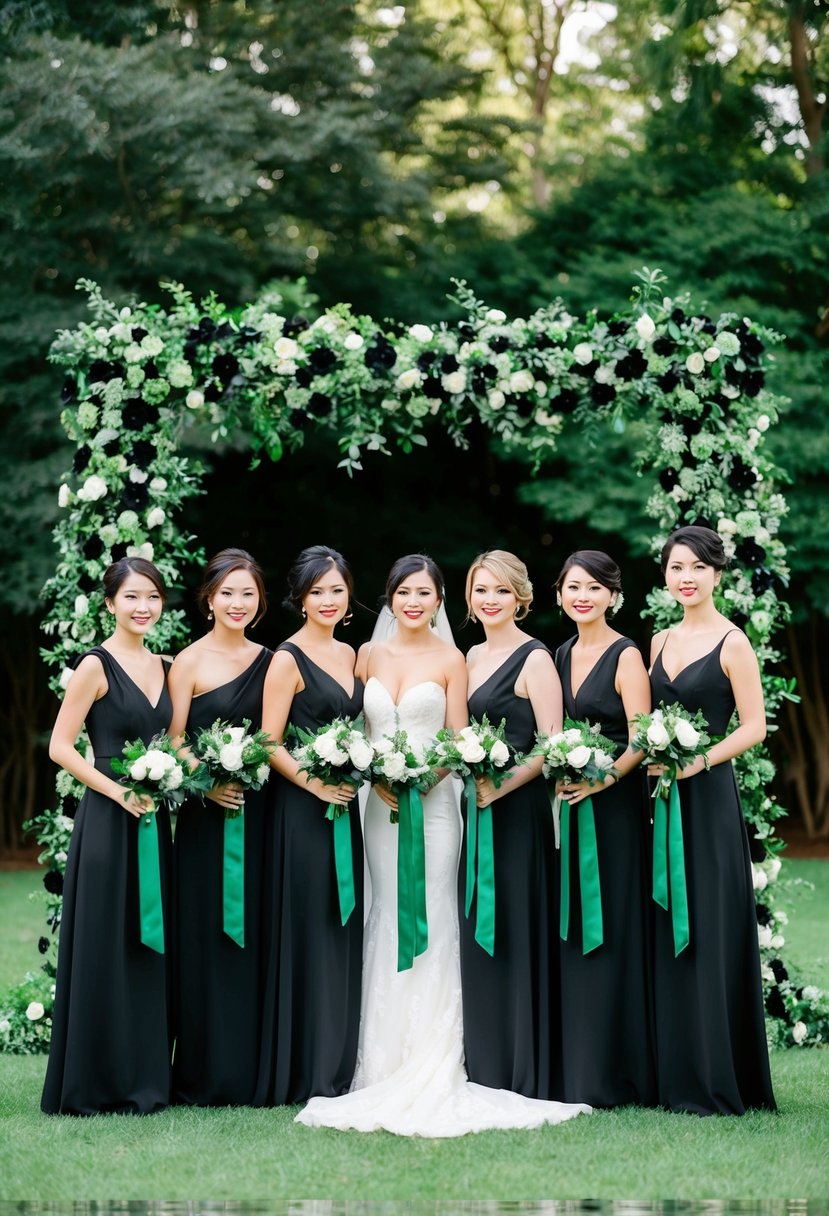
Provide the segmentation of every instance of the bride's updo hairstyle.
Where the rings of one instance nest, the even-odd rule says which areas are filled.
[[[443,603],[445,596],[445,586],[443,576],[438,566],[429,556],[421,554],[409,554],[397,560],[390,571],[385,588],[384,603],[391,610],[394,592],[414,575],[425,571],[431,579],[435,586],[439,601]]]
[[[347,590],[349,601],[353,598],[354,579],[349,564],[340,553],[326,546],[316,545],[304,549],[298,556],[287,577],[288,593],[283,602],[284,607],[301,613],[303,600],[318,581],[332,570],[336,570]]]
[[[622,593],[621,571],[617,564],[604,551],[580,550],[571,554],[564,563],[554,585],[556,590],[560,593],[567,575],[572,568],[579,567],[583,569],[602,586],[618,595]]]
[[[102,582],[105,600],[113,601],[120,588],[131,574],[141,575],[149,579],[159,594],[163,604],[166,599],[167,592],[162,576],[157,568],[148,560],[138,557],[124,557],[108,566],[103,575]]]
[[[688,525],[678,529],[669,536],[661,551],[660,568],[664,577],[673,547],[680,545],[688,547],[700,561],[718,571],[723,571],[728,564],[722,539],[718,533],[710,528],[698,525]]]
[[[518,604],[515,614],[515,621],[524,620],[529,614],[533,598],[533,588],[526,565],[515,555],[507,551],[500,550],[484,551],[476,557],[468,571],[465,588],[468,621],[476,620],[472,608],[471,595],[475,580],[475,574],[478,569],[484,569],[496,578],[500,584],[510,588],[518,600]]]
[[[259,611],[251,627],[255,626],[263,617],[267,609],[267,599],[262,570],[250,553],[240,548],[226,548],[215,554],[208,562],[204,571],[202,583],[197,594],[197,604],[200,611],[206,618],[210,619],[210,609],[209,602],[229,575],[239,569],[248,572],[259,596]]]

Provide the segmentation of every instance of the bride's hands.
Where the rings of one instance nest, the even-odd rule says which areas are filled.
[[[390,810],[398,812],[398,799],[384,783],[377,783],[372,787],[382,802],[390,808]]]

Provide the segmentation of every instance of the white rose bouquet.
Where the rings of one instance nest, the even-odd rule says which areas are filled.
[[[251,721],[245,718],[238,727],[217,719],[210,727],[201,729],[190,743],[192,753],[200,763],[194,774],[195,788],[205,793],[217,785],[235,781],[245,790],[260,790],[270,775],[269,759],[274,749],[273,740],[262,730],[251,732]],[[244,809],[243,804],[237,808],[224,810],[227,818],[240,816]]]
[[[593,785],[600,785],[608,775],[618,776],[614,766],[615,744],[600,734],[600,725],[566,719],[562,732],[552,735],[541,732],[536,733],[536,742],[529,755],[541,755],[543,759],[543,774],[550,780],[567,784],[583,782]]]
[[[405,729],[398,729],[391,735],[386,735],[373,745],[374,757],[371,764],[369,776],[373,783],[383,782],[398,796],[407,791],[426,792],[439,780],[430,762],[430,748],[410,740]],[[390,823],[398,823],[400,814],[396,811],[390,811]]]
[[[163,803],[171,808],[180,806],[193,787],[190,768],[185,758],[168,735],[162,732],[147,743],[140,739],[125,743],[122,758],[111,759],[111,768],[128,791],[140,796],[150,796],[156,810]]]
[[[498,727],[494,727],[485,714],[480,722],[472,719],[469,725],[457,732],[444,728],[438,731],[435,741],[427,757],[430,767],[445,768],[466,778],[488,777],[498,789],[510,775],[503,771],[510,762],[511,756],[504,734],[505,723],[503,719]]]
[[[653,797],[667,799],[678,772],[702,755],[707,769],[709,765],[706,752],[712,741],[708,731],[708,724],[700,710],[693,715],[679,703],[661,704],[648,714],[637,714],[633,720],[635,733],[630,746],[645,753],[644,763],[648,765],[663,765],[666,771],[658,778]]]

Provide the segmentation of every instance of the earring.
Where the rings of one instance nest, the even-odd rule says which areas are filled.
[[[556,603],[559,608],[563,607],[562,606],[562,601],[561,594],[557,592],[556,595]]]
[[[214,614],[212,609],[213,608],[209,609],[207,617],[208,621],[213,621],[214,619]]]
[[[346,627],[350,624],[353,618],[353,610],[349,607],[343,619],[343,626]]]
[[[303,619],[307,619],[307,613],[303,606],[300,611],[301,611],[301,615]]]

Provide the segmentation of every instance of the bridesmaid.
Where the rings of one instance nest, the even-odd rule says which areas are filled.
[[[569,878],[569,933],[561,945],[562,1027],[565,1099],[578,1098],[598,1108],[629,1104],[654,1105],[656,1098],[650,983],[645,824],[648,816],[647,795],[640,772],[635,771],[643,756],[629,746],[633,715],[651,709],[648,675],[636,644],[613,629],[606,619],[621,603],[621,575],[618,567],[603,551],[581,550],[568,557],[556,581],[557,603],[577,626],[578,634],[560,647],[555,658],[563,689],[565,715],[575,721],[588,720],[616,745],[616,777],[607,777],[602,787],[574,784],[558,789],[573,809],[589,797],[593,805],[601,907],[601,931],[585,939],[579,859],[585,807],[571,813],[569,857],[560,856]]]
[[[775,1109],[765,1031],[756,917],[747,833],[731,761],[766,737],[765,710],[757,659],[746,636],[715,608],[713,596],[727,562],[719,534],[706,527],[686,526],[672,533],[662,551],[661,566],[668,590],[684,609],[681,624],[658,634],[653,640],[651,681],[654,702],[679,702],[692,712],[702,710],[712,736],[722,736],[708,749],[709,772],[700,757],[678,774],[690,934],[690,942],[676,957],[671,913],[655,908],[655,1006],[659,1102],[668,1109],[699,1114],[743,1114],[749,1108]],[[735,706],[739,724],[729,730]]]
[[[480,894],[478,881],[468,919],[465,912],[468,825],[465,821],[459,872],[460,932],[466,1064],[470,1081],[494,1088],[510,1089],[531,1098],[558,1099],[562,1096],[556,921],[558,894],[554,863],[555,847],[550,801],[541,771],[541,757],[536,757],[513,769],[498,790],[488,778],[477,782],[477,804],[480,809],[492,806],[495,903],[494,953],[488,953],[476,939]],[[528,614],[533,595],[525,564],[511,553],[494,549],[477,557],[468,571],[465,594],[469,617],[483,624],[486,641],[471,648],[468,655],[470,716],[480,721],[484,714],[496,727],[504,718],[507,743],[514,754],[531,749],[535,731],[558,731],[562,723],[562,700],[559,680],[548,648],[518,627]]]
[[[261,927],[266,873],[263,848],[268,789],[243,793],[237,783],[217,785],[204,800],[189,798],[179,810],[175,839],[175,892],[176,948],[174,986],[176,1042],[173,1070],[174,1101],[196,1106],[250,1104],[256,1080],[262,994]],[[271,652],[247,638],[246,629],[255,627],[267,608],[261,569],[247,551],[232,548],[220,551],[207,563],[198,597],[199,608],[212,624],[210,631],[177,655],[169,676],[173,707],[171,734],[190,736],[219,719],[239,726],[248,718],[254,731],[261,726],[263,688]],[[224,932],[222,878],[225,813],[244,805],[244,946]]]
[[[283,744],[270,761],[277,771],[274,814],[267,841],[268,861],[274,876],[266,905],[266,981],[259,1070],[254,1105],[278,1105],[303,1102],[313,1095],[335,1096],[347,1092],[355,1069],[360,1014],[363,916],[363,845],[355,790],[350,784],[327,785],[307,778]],[[354,675],[354,649],[333,637],[336,624],[348,621],[354,579],[343,556],[321,545],[303,550],[288,577],[288,603],[304,618],[301,628],[278,648],[266,676],[263,725],[272,737],[283,743],[291,726],[313,731],[339,717],[355,718],[362,709],[363,685]],[[332,822],[324,816],[329,802],[349,807],[356,906],[344,926],[341,919],[335,868]]]
[[[157,567],[140,558],[124,558],[108,567],[103,578],[104,602],[116,625],[111,636],[80,659],[61,705],[50,742],[49,757],[88,787],[78,808],[66,868],[51,1045],[41,1106],[44,1112],[89,1115],[106,1112],[145,1114],[161,1110],[169,1103],[171,1034],[168,1007],[168,955],[142,943],[139,907],[137,837],[143,813],[153,810],[151,800],[130,794],[113,778],[110,761],[121,756],[124,743],[139,737],[146,742],[165,728],[171,715],[166,662],[145,648],[145,637],[159,619],[166,593]],[[171,843],[169,814],[162,808],[157,813],[162,906],[166,931]],[[96,757],[92,763],[79,754],[75,744],[85,724]]]

